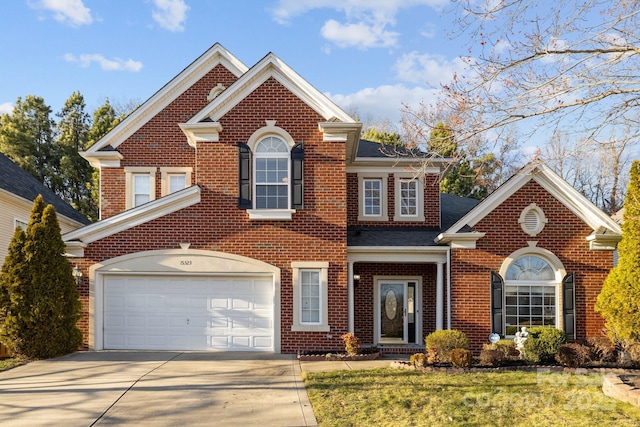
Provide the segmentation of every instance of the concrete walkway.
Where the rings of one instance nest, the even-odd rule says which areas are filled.
[[[106,352],[80,352],[59,358],[35,362],[0,373],[0,419],[10,426],[42,426],[61,425],[65,427],[104,425],[166,426],[213,426],[217,425],[264,426],[298,426],[317,425],[301,377],[300,364],[293,355],[279,355],[258,353],[166,352]]]

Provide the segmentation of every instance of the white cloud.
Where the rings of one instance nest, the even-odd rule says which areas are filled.
[[[346,95],[338,94],[327,94],[336,104],[346,111],[357,110],[359,113],[371,115],[375,119],[380,121],[387,119],[392,123],[399,124],[401,117],[401,110],[404,104],[417,110],[422,102],[426,103],[434,100],[437,95],[437,91],[423,87],[409,87],[403,84],[396,85],[385,85],[374,88],[366,88],[355,93]]]
[[[448,3],[448,0],[279,0],[277,4],[271,11],[274,20],[281,24],[288,24],[292,18],[312,10],[321,8],[332,9],[344,14],[344,19],[341,23],[335,19],[327,20],[322,27],[321,32],[322,36],[339,47],[357,47],[363,49],[374,47],[385,47],[396,46],[399,33],[389,30],[389,28],[395,26],[397,13],[401,9],[422,5],[438,8]]]
[[[8,102],[0,104],[0,115],[4,114],[8,114],[12,113],[14,107],[12,103]]]
[[[334,20],[328,20],[321,29],[321,33],[324,38],[343,48],[348,47],[356,47],[363,49],[374,47],[388,47],[396,45],[397,40],[399,33],[384,30],[384,26],[370,26],[362,22],[351,24],[342,24]]]
[[[433,86],[449,83],[455,74],[462,74],[466,67],[465,62],[460,58],[456,58],[451,61],[440,55],[422,54],[414,51],[403,55],[397,60],[395,66],[397,73],[397,77],[402,81],[417,84],[426,84]]]
[[[154,4],[155,8],[152,13],[153,19],[164,29],[174,32],[183,31],[184,29],[184,23],[186,20],[186,14],[189,8],[183,0],[154,0]]]
[[[92,63],[96,63],[105,71],[124,71],[139,72],[143,67],[142,62],[131,60],[133,59],[124,60],[119,58],[107,59],[102,54],[84,54],[77,56],[68,53],[63,56],[66,62],[77,63],[82,67],[89,67]]]
[[[34,9],[43,9],[53,12],[54,19],[61,23],[75,27],[92,24],[93,20],[90,9],[85,6],[82,0],[36,0],[28,2],[29,6]]]

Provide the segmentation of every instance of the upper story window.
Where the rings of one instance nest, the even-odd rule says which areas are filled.
[[[125,168],[126,180],[126,210],[143,204],[155,199],[155,182],[156,168],[138,167]]]
[[[267,126],[257,130],[249,139],[247,143],[238,143],[239,149],[239,187],[238,208],[247,209],[250,219],[290,220],[295,210],[303,208],[304,192],[304,171],[303,167],[304,155],[304,148],[303,143],[295,143],[289,134],[283,129],[275,126],[275,121],[267,120]]]
[[[358,173],[358,206],[358,221],[388,221],[387,206],[387,187],[388,173]]]
[[[281,139],[274,136],[270,136],[263,139],[256,145],[254,157],[255,167],[255,209],[289,209],[289,173],[290,165],[289,146]]]
[[[162,196],[181,190],[187,187],[191,186],[191,182],[192,168],[188,167],[165,167],[161,168],[161,188]]]
[[[418,215],[418,180],[402,179],[399,182],[400,191],[398,196],[399,200],[400,210],[399,215],[405,217],[414,217]]]
[[[363,216],[381,216],[382,208],[382,179],[363,179]]]
[[[18,228],[20,228],[25,231],[26,231],[28,223],[24,221],[19,219],[15,219],[14,222],[14,230]]]
[[[394,173],[395,197],[395,204],[394,221],[399,222],[425,222],[424,209],[424,177],[414,177],[411,173]]]

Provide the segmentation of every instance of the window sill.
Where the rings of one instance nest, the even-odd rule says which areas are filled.
[[[423,216],[394,216],[394,222],[425,222],[425,217]]]
[[[292,220],[292,214],[296,212],[295,209],[251,209],[247,210],[250,220],[278,220],[285,221]]]
[[[297,324],[299,325],[292,325],[291,327],[291,331],[296,332],[330,332],[330,326],[328,325],[303,325]]]

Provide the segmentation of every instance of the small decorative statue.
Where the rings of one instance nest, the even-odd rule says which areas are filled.
[[[520,331],[516,333],[514,340],[516,347],[520,353],[521,357],[523,356],[524,352],[524,344],[528,337],[529,333],[527,331],[527,327],[523,326]]]

